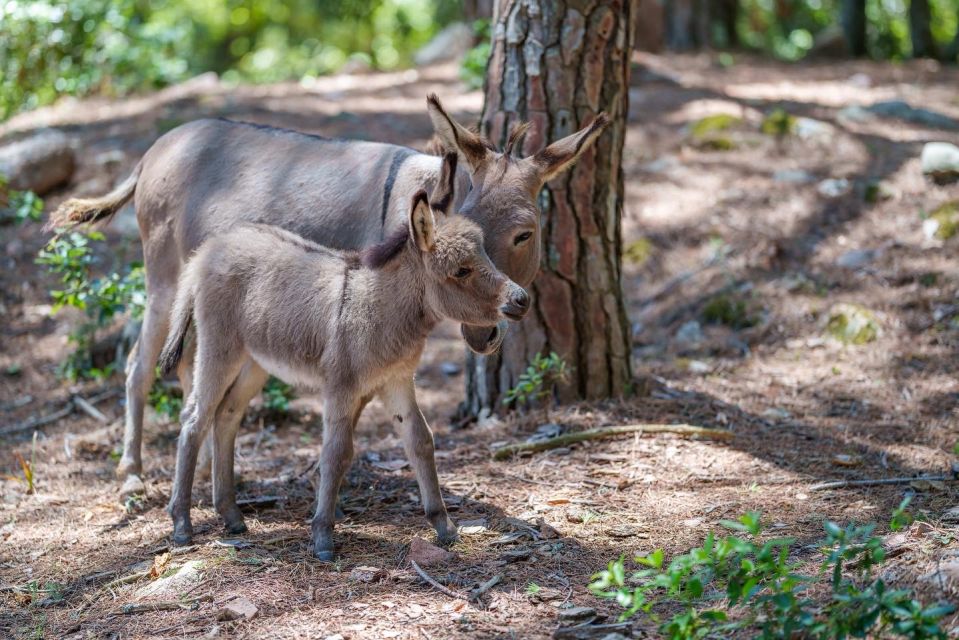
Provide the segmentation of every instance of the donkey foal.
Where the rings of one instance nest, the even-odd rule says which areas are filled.
[[[492,325],[503,319],[522,319],[530,305],[527,293],[495,268],[485,252],[481,229],[463,216],[447,214],[452,198],[443,194],[451,190],[456,156],[448,156],[431,206],[424,190],[413,196],[407,229],[358,255],[325,248],[276,227],[250,224],[206,241],[190,261],[181,278],[171,321],[172,331],[160,359],[166,370],[176,367],[191,320],[195,323],[197,354],[193,388],[182,414],[174,485],[168,510],[173,520],[175,543],[185,544],[191,541],[190,502],[198,449],[206,432],[216,423],[216,410],[245,366],[257,366],[288,381],[322,389],[324,429],[316,512],[312,521],[313,554],[322,560],[332,560],[334,515],[339,486],[353,456],[353,429],[363,407],[372,396],[379,396],[394,417],[419,485],[426,514],[442,543],[455,541],[457,533],[442,501],[435,465],[432,434],[416,402],[413,378],[428,333],[443,316],[470,325]],[[232,464],[234,433],[214,432],[214,505],[232,533],[246,530],[235,501]],[[437,224],[432,210],[442,212]]]

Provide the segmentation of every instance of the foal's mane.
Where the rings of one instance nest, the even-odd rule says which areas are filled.
[[[400,254],[406,245],[409,239],[409,229],[407,225],[403,225],[379,243],[363,248],[360,253],[361,262],[365,266],[372,269],[379,269],[384,267]]]

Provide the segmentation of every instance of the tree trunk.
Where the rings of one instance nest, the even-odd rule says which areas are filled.
[[[663,50],[665,34],[665,18],[662,0],[639,0],[638,6],[634,23],[634,47],[639,51],[658,52]]]
[[[930,26],[931,14],[928,0],[911,0],[909,7],[909,20],[912,49],[912,57],[917,58],[936,57],[935,43],[932,36]]]
[[[866,52],[866,19],[865,10],[866,0],[843,0],[841,10],[841,21],[849,54],[853,56],[864,56]]]
[[[637,0],[498,0],[494,13],[494,43],[489,64],[481,131],[495,143],[504,143],[510,125],[524,120],[533,124],[522,149],[526,156],[579,129],[604,110],[612,123],[572,169],[548,183],[539,196],[543,217],[543,255],[541,272],[530,288],[535,306],[522,323],[511,325],[503,348],[491,357],[470,357],[467,370],[467,411],[473,415],[501,409],[503,394],[512,387],[536,354],[555,351],[572,367],[570,382],[559,391],[560,399],[612,397],[624,394],[630,381],[630,332],[621,290],[621,218],[624,196],[621,158],[626,129],[630,59]]]
[[[665,15],[666,33],[665,39],[667,48],[674,51],[684,51],[694,49],[697,45],[698,35],[694,15],[698,0],[666,0],[664,8]]]

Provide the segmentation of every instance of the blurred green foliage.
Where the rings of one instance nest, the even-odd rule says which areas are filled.
[[[830,29],[838,29],[841,0],[740,0],[737,29],[741,43],[748,48],[767,52],[780,59],[794,61],[805,57],[811,50],[817,38]],[[911,47],[908,16],[909,0],[866,0],[867,48],[871,57],[878,59],[903,59],[911,56]],[[931,15],[930,25],[933,37],[941,51],[945,51],[956,36],[957,22],[959,18],[959,0],[929,0]]]
[[[460,70],[460,77],[467,86],[474,89],[482,88],[485,80],[487,64],[491,51],[491,25],[489,20],[481,19],[473,22],[474,35],[477,44],[467,52],[461,63]]]
[[[409,64],[413,52],[447,23],[458,17],[459,4],[454,0],[160,0],[6,0],[0,8],[0,121],[15,113],[49,103],[62,95],[84,96],[93,93],[120,95],[134,90],[161,87],[204,71],[216,71],[229,81],[268,82],[314,76],[335,71],[351,57],[360,58],[376,69],[390,69]]]

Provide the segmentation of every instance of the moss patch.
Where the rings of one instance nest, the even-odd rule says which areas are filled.
[[[703,308],[702,315],[704,322],[711,324],[721,324],[734,329],[741,329],[754,326],[759,323],[756,315],[751,313],[745,300],[727,295],[718,295],[709,300]]]
[[[625,245],[624,257],[629,263],[641,266],[651,257],[654,249],[652,242],[647,237],[641,237]]]
[[[777,108],[764,117],[761,126],[761,131],[766,135],[784,136],[794,134],[797,127],[797,118],[781,108]]]
[[[695,121],[691,124],[689,133],[691,142],[695,147],[706,150],[719,151],[728,151],[738,148],[738,145],[730,135],[723,133],[743,124],[743,119],[727,114],[714,114]]]
[[[880,335],[881,329],[879,323],[872,311],[860,306],[851,304],[837,304],[830,311],[826,330],[829,335],[845,344],[860,345],[874,341]]]
[[[959,201],[952,201],[939,206],[929,215],[929,219],[934,220],[938,223],[935,233],[935,237],[943,240],[947,240],[955,236],[959,229]]]

